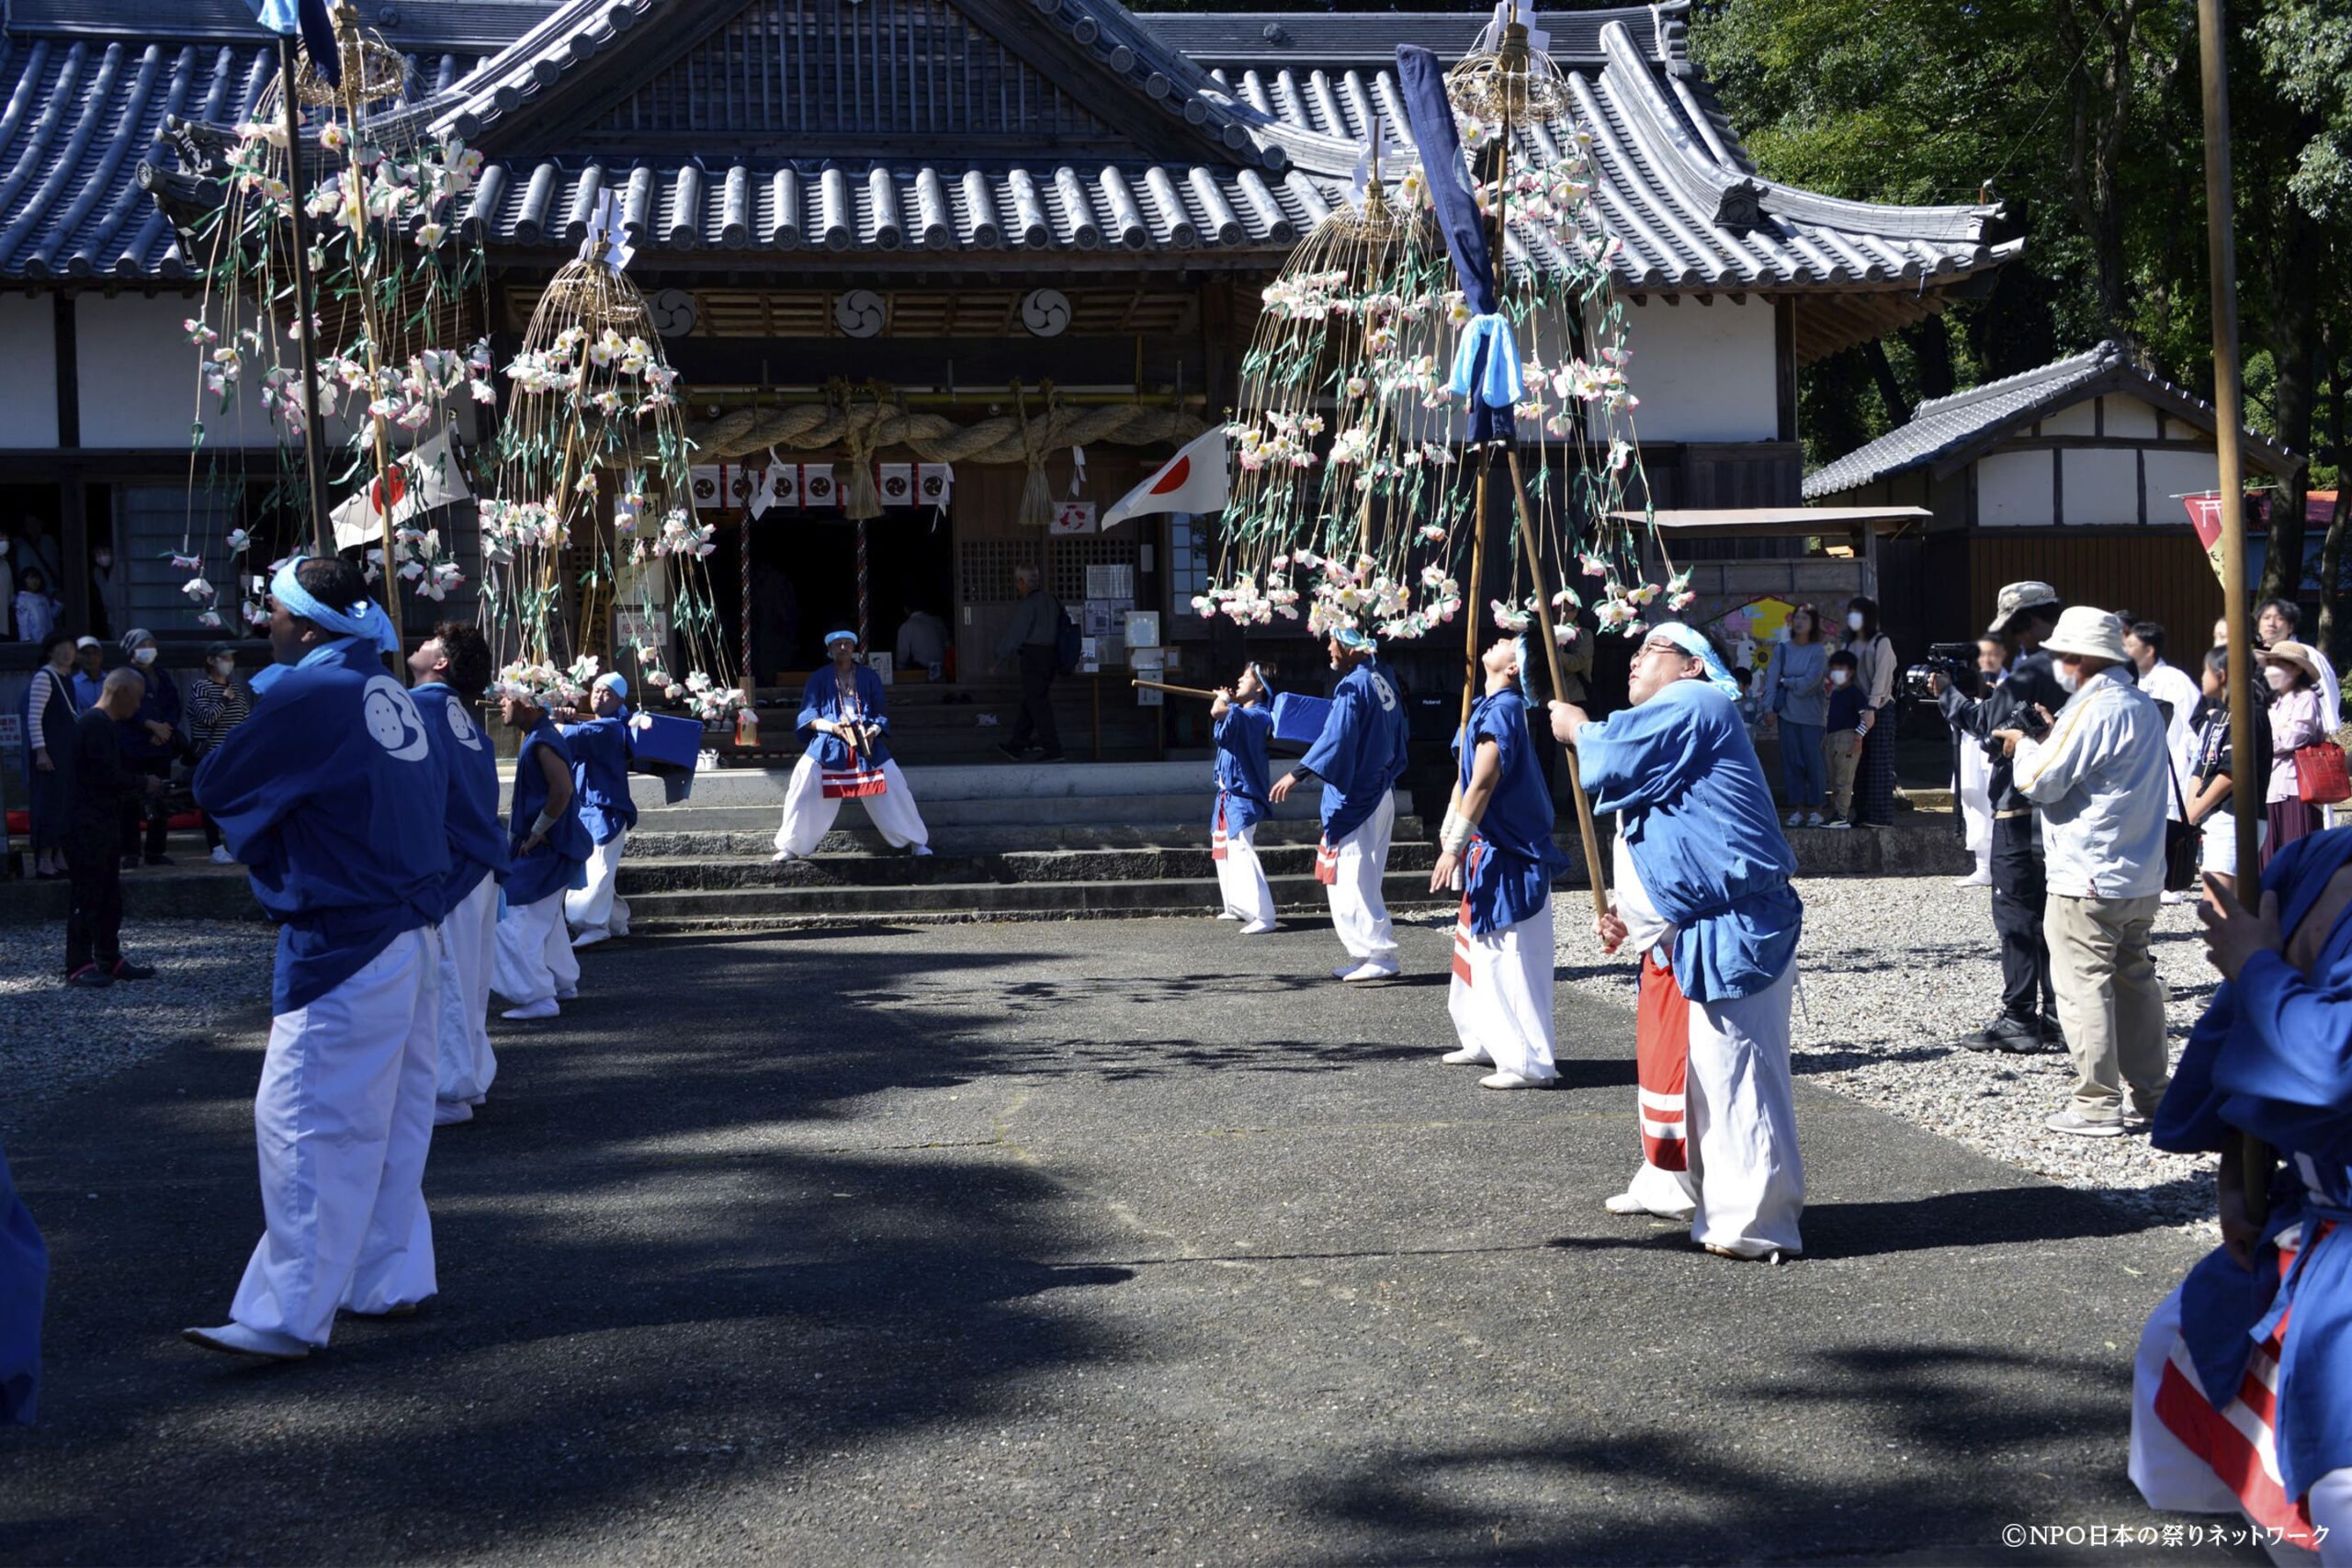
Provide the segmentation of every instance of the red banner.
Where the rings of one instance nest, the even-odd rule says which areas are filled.
[[[2221,495],[2215,494],[2185,497],[2185,502],[2193,529],[2205,552],[2217,581],[2225,581],[2222,549],[2222,518]]]

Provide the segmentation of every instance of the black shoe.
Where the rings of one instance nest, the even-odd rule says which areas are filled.
[[[153,977],[155,973],[153,966],[135,964],[124,959],[119,959],[106,971],[111,979],[125,981],[141,980]]]
[[[113,984],[112,977],[95,964],[91,963],[71,972],[67,977],[67,985],[85,988],[104,988]]]
[[[168,866],[175,863],[173,858],[165,854],[155,853],[145,856],[144,863],[151,866]]]
[[[2056,1032],[2046,1032],[2039,1021],[2026,1021],[2004,1019],[1988,1030],[1994,1048],[2011,1054],[2025,1055],[2045,1054],[2061,1048]]]
[[[1997,1041],[2001,1031],[2012,1021],[2005,1015],[1996,1015],[1995,1019],[1983,1027],[1962,1037],[1957,1043],[1965,1049],[1984,1051],[1998,1049]]]
[[[995,749],[1008,760],[1018,762],[1024,760],[1024,750],[1007,743],[1000,743]]]

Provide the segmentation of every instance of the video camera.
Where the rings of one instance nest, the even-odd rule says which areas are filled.
[[[1933,677],[1940,673],[1952,688],[1970,697],[1977,695],[1978,672],[1974,665],[1975,645],[1966,642],[1931,643],[1925,660],[1904,670],[1901,681],[1901,694],[1906,698],[1928,702],[1934,702]]]

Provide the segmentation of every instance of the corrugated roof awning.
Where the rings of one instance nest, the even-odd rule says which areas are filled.
[[[1611,513],[1613,519],[1636,525],[1651,520],[1661,533],[1690,536],[1721,537],[1763,536],[1801,537],[1831,533],[1860,534],[1864,529],[1888,536],[1932,520],[1932,512],[1917,506],[1782,507],[1662,510],[1650,513],[1628,511]]]

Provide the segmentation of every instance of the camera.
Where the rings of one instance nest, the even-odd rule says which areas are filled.
[[[1907,698],[1929,702],[1936,700],[1932,677],[1941,674],[1951,687],[1965,695],[1975,696],[1977,681],[1973,644],[1957,643],[1931,643],[1925,660],[1904,670],[1901,679],[1901,694]]]

